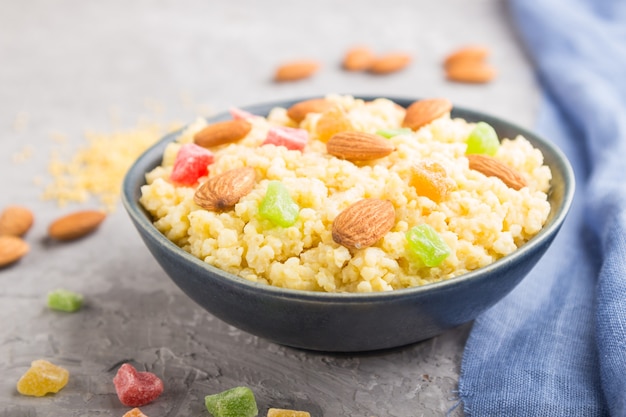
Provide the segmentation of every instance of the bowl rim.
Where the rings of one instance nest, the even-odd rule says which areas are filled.
[[[575,178],[573,169],[568,159],[561,149],[538,134],[506,120],[475,110],[453,104],[452,117],[475,116],[488,123],[507,126],[526,138],[535,147],[540,147],[545,158],[545,150],[549,151],[553,157],[553,166],[558,166],[563,176],[563,190],[562,203],[555,212],[550,214],[546,223],[538,233],[518,249],[486,266],[460,275],[439,281],[418,286],[385,291],[363,293],[353,292],[334,292],[303,290],[279,287],[268,284],[251,281],[213,266],[184,250],[170,240],[154,226],[148,214],[135,197],[135,193],[145,184],[145,174],[161,163],[164,148],[186,129],[189,124],[165,135],[141,154],[133,163],[125,175],[123,182],[121,198],[123,205],[136,227],[140,227],[156,242],[164,246],[185,261],[229,281],[231,285],[275,297],[290,298],[319,302],[332,302],[351,303],[378,302],[418,296],[426,293],[465,285],[481,276],[491,276],[499,269],[541,246],[553,238],[560,228],[568,213],[573,200],[575,188]],[[323,94],[289,99],[281,99],[239,107],[240,109],[256,114],[266,116],[268,111],[276,107],[286,108],[291,105],[304,100],[324,97]],[[383,98],[404,106],[423,98],[339,93],[368,101]],[[215,122],[232,118],[227,110],[205,118],[209,122]]]

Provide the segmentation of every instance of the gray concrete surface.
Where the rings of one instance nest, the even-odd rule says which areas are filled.
[[[314,416],[406,417],[443,415],[457,403],[455,394],[463,346],[470,329],[469,324],[422,343],[389,351],[355,355],[312,353],[279,346],[234,329],[203,311],[172,284],[147,251],[120,205],[95,234],[75,243],[52,244],[44,239],[49,221],[74,209],[98,207],[96,200],[64,207],[41,199],[51,153],[60,146],[62,157],[69,158],[76,149],[86,145],[84,131],[108,132],[136,125],[139,119],[187,122],[198,116],[240,105],[333,92],[408,97],[446,96],[458,105],[480,109],[532,128],[538,95],[530,66],[515,36],[503,2],[495,0],[387,1],[252,1],[147,0],[98,2],[26,0],[18,2],[3,0],[0,15],[0,205],[19,204],[32,208],[37,221],[26,237],[32,251],[18,263],[0,272],[0,416],[121,416],[129,409],[118,402],[112,382],[116,366],[124,360],[157,373],[165,380],[165,393],[154,403],[142,408],[149,417],[205,415],[203,396],[241,384],[253,388],[263,417],[270,406],[308,410]],[[490,60],[500,71],[496,82],[480,86],[448,83],[442,78],[441,61],[450,50],[467,43],[484,43],[494,50]],[[342,72],[338,66],[344,51],[356,42],[371,45],[377,52],[408,51],[416,58],[404,72],[383,77]],[[46,358],[70,370],[70,382],[60,393],[40,398],[22,397],[14,386],[33,359]],[[312,80],[278,85],[270,82],[276,64],[294,58],[311,58],[321,60],[323,68]],[[56,313],[45,308],[45,293],[59,286],[81,292],[86,298],[85,308],[76,314]],[[61,133],[69,140],[62,147],[53,139]],[[461,406],[449,415],[462,416]]]

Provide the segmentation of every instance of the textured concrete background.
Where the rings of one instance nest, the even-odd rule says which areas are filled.
[[[65,157],[86,143],[83,131],[107,132],[134,126],[140,118],[163,122],[183,122],[237,105],[335,92],[370,95],[416,97],[446,96],[458,105],[479,109],[532,128],[537,99],[537,88],[528,63],[516,39],[503,2],[495,0],[387,1],[253,1],[146,0],[105,2],[24,0],[19,2],[2,1],[0,21],[0,208],[15,203],[31,207],[37,221],[26,237],[32,251],[17,264],[0,270],[0,416],[121,416],[129,409],[118,402],[111,379],[122,360],[162,376],[166,389],[157,402],[142,408],[149,417],[205,415],[203,396],[241,384],[253,388],[263,417],[270,406],[309,410],[313,416],[363,416],[392,417],[444,415],[453,406],[463,345],[469,331],[469,324],[428,341],[390,351],[353,355],[311,353],[275,345],[226,325],[200,309],[169,281],[145,248],[120,205],[94,236],[67,244],[52,244],[44,239],[49,221],[74,209],[98,207],[96,201],[59,208],[53,201],[41,201],[42,186],[32,182],[36,176],[45,179],[51,151],[59,147],[50,137],[60,133],[68,138]],[[483,86],[454,84],[444,81],[440,62],[450,50],[468,43],[484,43],[493,49],[492,63],[500,70],[497,81]],[[408,51],[416,58],[407,71],[383,77],[342,72],[339,65],[344,50],[356,43],[368,44],[378,52]],[[45,358],[70,370],[70,382],[60,393],[42,398],[21,397],[14,385],[33,359]],[[296,58],[314,58],[324,63],[321,71],[311,80],[279,85],[270,82],[277,63]],[[86,308],[75,314],[56,313],[45,308],[45,293],[60,286],[85,294]],[[460,406],[451,415],[462,415]]]

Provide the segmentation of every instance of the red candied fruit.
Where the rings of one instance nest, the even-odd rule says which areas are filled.
[[[188,143],[181,147],[176,157],[170,178],[172,182],[182,185],[192,186],[197,182],[199,178],[208,175],[208,167],[214,160],[214,154],[207,149],[192,143]]]
[[[118,397],[121,403],[130,407],[139,407],[147,404],[153,401],[159,397],[163,391],[164,387],[162,380],[153,373],[149,372],[138,372],[132,365],[125,363],[119,368],[117,373],[113,380]]]
[[[307,130],[287,127],[271,127],[269,130],[266,138],[262,145],[271,144],[277,146],[283,146],[290,150],[304,150],[309,138]]]
[[[234,120],[247,120],[255,117],[255,115],[242,109],[237,108],[232,106],[229,110],[229,111],[231,115]]]

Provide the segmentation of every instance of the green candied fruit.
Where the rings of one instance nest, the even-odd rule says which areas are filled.
[[[284,227],[288,227],[294,224],[298,217],[299,211],[299,207],[292,199],[286,187],[279,181],[270,181],[267,188],[266,194],[259,206],[259,212],[260,216],[272,222],[273,224]]]
[[[244,387],[236,387],[227,390],[220,393],[209,395],[205,397],[205,405],[210,414],[215,417],[253,417],[258,415],[258,410],[254,395],[251,389]]]
[[[450,254],[450,248],[436,231],[430,226],[426,224],[422,224],[412,228],[406,232],[406,238],[408,242],[408,246],[411,252],[419,257],[426,266],[431,267],[435,267],[441,264]]]
[[[495,130],[492,126],[485,122],[478,122],[475,127],[468,136],[466,154],[486,154],[492,156],[496,153],[500,145],[499,139]]]
[[[381,129],[377,131],[376,132],[377,135],[387,138],[392,138],[392,137],[404,134],[411,133],[412,131],[411,129],[405,128],[390,128],[388,129]]]
[[[67,312],[74,312],[78,310],[82,307],[83,301],[83,296],[77,293],[68,290],[62,289],[58,289],[48,293],[47,298],[47,305],[50,309]]]

